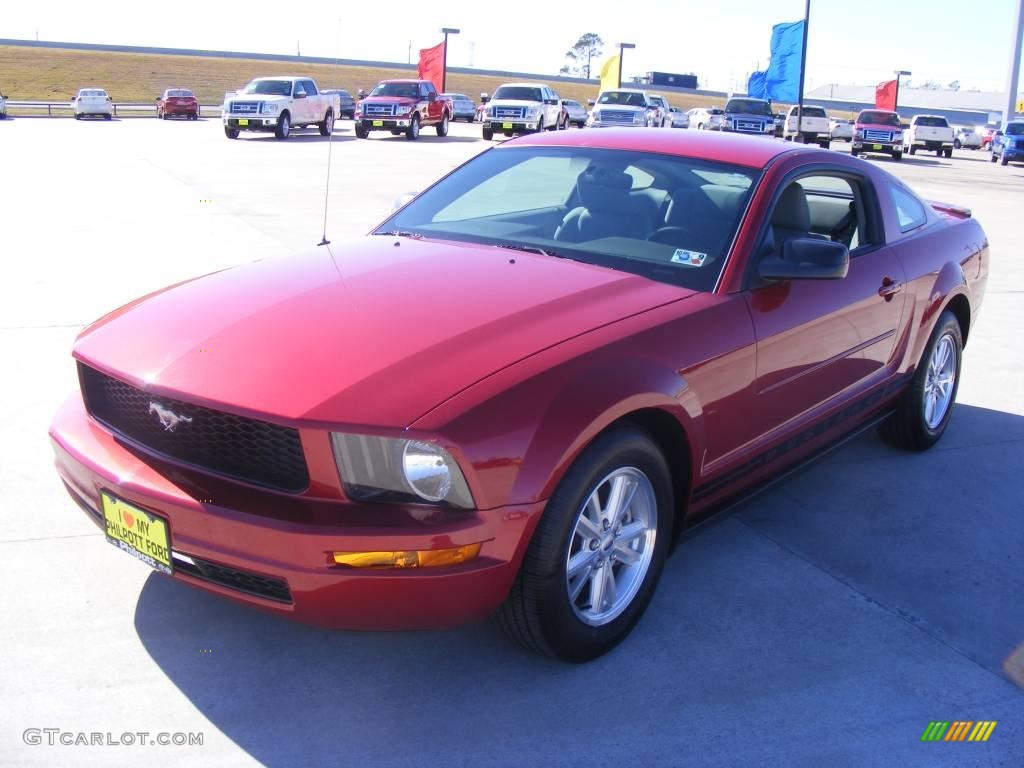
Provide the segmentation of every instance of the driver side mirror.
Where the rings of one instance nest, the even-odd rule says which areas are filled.
[[[437,94],[433,92],[429,92],[427,96],[428,101],[432,102],[436,101],[437,98]]]
[[[306,98],[307,94],[303,91],[299,91],[301,92],[296,92],[294,96],[295,99],[302,99]]]
[[[595,100],[593,99],[588,99],[587,101],[587,105],[591,107],[593,107],[595,104]]]
[[[846,277],[850,259],[848,247],[842,243],[814,238],[794,238],[783,242],[782,256],[772,255],[763,258],[758,266],[758,274],[763,279],[771,281],[814,279],[841,279]]]

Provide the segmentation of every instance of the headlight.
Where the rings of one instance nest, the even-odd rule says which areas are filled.
[[[278,110],[277,105],[265,103],[261,104],[261,113],[266,114],[276,114]]]
[[[637,112],[633,114],[633,125],[643,125],[646,121],[646,117],[645,113]]]
[[[396,107],[395,112],[396,115],[406,115],[412,110],[412,106],[402,106],[400,105]]]
[[[901,132],[895,132],[893,135],[893,141],[896,142],[902,142],[903,138],[903,133]]]
[[[466,509],[472,508],[474,503],[463,474],[454,458],[443,448],[433,442],[333,433],[331,437],[336,462],[346,494],[355,500],[401,503],[427,503]]]
[[[536,107],[529,107],[526,114],[528,119],[535,119],[539,117],[541,113],[540,108]]]
[[[859,129],[858,129],[854,131],[855,137],[855,138],[859,139],[863,139],[864,135],[863,131]]]
[[[493,107],[488,107],[485,113],[486,117],[490,118],[494,118],[495,116],[495,108]]]

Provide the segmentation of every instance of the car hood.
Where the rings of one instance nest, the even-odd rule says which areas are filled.
[[[542,350],[609,323],[693,295],[692,291],[621,272],[567,260],[484,246],[383,236],[373,236],[291,258],[251,263],[173,286],[124,306],[85,329],[74,345],[77,359],[156,394],[247,415],[314,426],[331,424],[403,427],[448,398],[497,371]]]
[[[391,104],[397,103],[404,105],[409,105],[418,103],[419,99],[411,97],[385,96],[367,96],[360,100],[360,104],[372,104],[376,103]]]
[[[647,107],[628,105],[606,104],[598,104],[593,107],[593,111],[610,110],[640,112],[644,112],[649,108]]]
[[[487,103],[488,108],[492,106],[507,107],[528,107],[526,108],[543,106],[542,102],[527,100],[514,100],[510,99],[494,100],[493,99]]]
[[[860,123],[855,123],[855,130],[874,130],[894,132],[902,132],[904,129],[900,127],[882,124]]]

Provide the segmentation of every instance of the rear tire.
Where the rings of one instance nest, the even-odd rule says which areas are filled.
[[[334,123],[333,110],[328,110],[323,121],[317,125],[321,136],[330,136],[333,131]]]
[[[291,130],[290,115],[286,110],[281,115],[274,133],[276,139],[281,140],[288,140]]]
[[[224,132],[228,139],[238,139],[240,131],[236,129],[225,127]]]
[[[946,148],[944,151],[944,156],[948,159],[952,158],[953,153],[953,149],[951,148]]]
[[[922,451],[929,449],[941,438],[952,416],[960,377],[963,343],[959,322],[951,311],[946,310],[940,317],[918,364],[909,388],[901,397],[893,414],[879,426],[879,434],[889,445],[907,450]],[[948,382],[948,396],[938,397],[932,410],[928,408],[940,382],[951,374],[953,379]],[[954,358],[947,363],[939,346]]]
[[[994,163],[997,161],[997,157],[995,153],[993,151],[990,156],[990,162]]]
[[[589,661],[609,651],[625,638],[640,619],[655,591],[668,549],[674,508],[669,468],[660,450],[646,433],[625,426],[598,437],[571,466],[546,505],[507,600],[497,612],[501,625],[513,640],[533,651],[573,662]],[[570,556],[577,574],[574,581],[569,574]],[[614,504],[614,498],[624,499],[625,505]],[[609,573],[615,577],[611,584],[604,579]],[[637,535],[629,540],[627,531]]]
[[[958,150],[962,148],[962,144],[960,140],[959,139],[955,139],[953,143],[953,147]]]
[[[1000,157],[1000,165],[1005,166],[1007,166],[1009,162],[1004,150],[1004,152]]]
[[[911,155],[915,155],[916,153],[916,146],[910,146],[909,149],[909,154]]]
[[[493,130],[485,126],[482,130],[482,137],[484,141],[489,141],[493,140],[494,135]]]
[[[112,115],[108,113],[105,113],[103,116],[104,120],[108,120],[108,121],[112,119]]]

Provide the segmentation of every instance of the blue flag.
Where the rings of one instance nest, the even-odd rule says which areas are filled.
[[[798,22],[778,24],[773,27],[771,42],[771,57],[769,66],[765,74],[765,98],[775,101],[787,103],[797,103],[799,99],[799,84],[803,42],[804,24],[806,23],[802,20]]]
[[[747,87],[747,95],[754,98],[764,99],[768,98],[767,93],[767,89],[766,72],[762,71],[755,71],[749,77]]]

